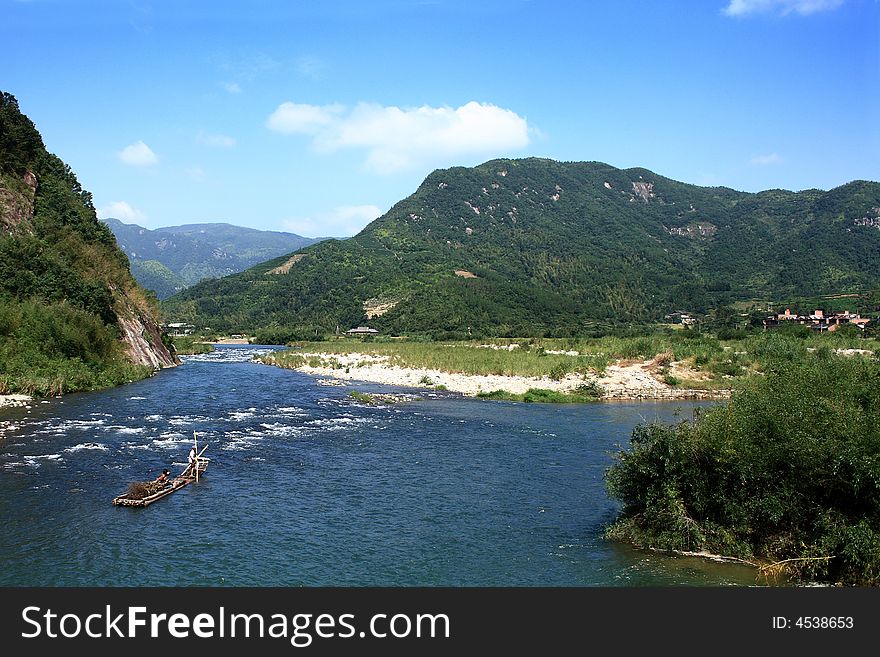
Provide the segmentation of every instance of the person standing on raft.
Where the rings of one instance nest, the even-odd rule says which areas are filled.
[[[195,474],[196,463],[198,458],[196,448],[194,444],[190,450],[188,458],[189,464],[187,469],[187,473],[192,476]]]

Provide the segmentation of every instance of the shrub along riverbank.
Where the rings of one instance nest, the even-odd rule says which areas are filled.
[[[93,314],[64,302],[50,303],[34,300],[12,302],[0,295],[0,394],[15,392],[31,395],[55,395],[75,391],[91,390],[118,385],[149,376],[151,368],[132,364],[126,357],[115,326],[105,324]]]
[[[203,341],[204,338],[193,336],[172,336],[171,341],[176,354],[181,355],[205,354],[213,352],[213,346]]]
[[[736,557],[764,566],[764,574],[783,574],[797,578],[861,585],[880,585],[880,362],[875,358],[836,358],[826,349],[803,355],[791,350],[788,357],[778,357],[766,365],[763,376],[750,377],[728,403],[697,414],[695,421],[674,426],[648,425],[635,429],[630,447],[620,453],[606,475],[609,493],[624,504],[619,518],[607,531],[608,537],[663,550],[703,551]]]

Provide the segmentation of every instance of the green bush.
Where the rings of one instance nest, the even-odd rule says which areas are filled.
[[[629,449],[622,451],[606,474],[609,493],[623,503],[622,513],[607,535],[663,549],[709,550],[765,563],[785,561],[790,576],[861,585],[880,585],[880,362],[864,359],[807,357],[795,363],[782,359],[767,367],[764,375],[749,380],[728,403],[697,415],[694,422],[675,426],[647,425],[635,429]]]
[[[116,385],[146,376],[150,369],[132,365],[124,357],[115,327],[105,326],[97,316],[63,302],[48,304],[37,301],[14,301],[0,298],[0,393],[13,392],[42,395],[54,395],[72,391],[96,389]]]
[[[565,377],[571,369],[571,363],[560,362],[551,368],[549,374],[549,378],[555,381],[559,381],[565,378]]]
[[[580,386],[572,392],[561,392],[545,389],[531,388],[524,393],[520,394],[499,390],[478,393],[477,397],[484,399],[524,402],[529,403],[582,403],[595,401],[601,397],[602,393],[601,389],[595,383],[588,383]]]
[[[213,345],[207,344],[204,338],[196,336],[167,336],[163,333],[163,342],[170,342],[174,349],[174,352],[180,355],[186,355],[210,353],[214,350]]]

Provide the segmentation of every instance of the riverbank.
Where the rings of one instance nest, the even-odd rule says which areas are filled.
[[[34,399],[28,395],[14,394],[9,394],[7,395],[0,395],[0,409],[4,408],[19,407],[27,406]]]
[[[476,374],[446,371],[433,368],[406,367],[395,364],[392,356],[358,352],[340,353],[318,352],[296,352],[267,355],[260,360],[264,363],[298,371],[316,376],[351,381],[363,381],[388,385],[447,390],[470,396],[477,396],[499,391],[520,395],[534,389],[547,390],[558,393],[574,393],[586,386],[594,386],[601,391],[601,398],[609,400],[634,400],[721,399],[729,397],[730,390],[717,389],[677,388],[664,383],[659,377],[664,366],[658,365],[656,359],[634,362],[623,361],[605,367],[601,375],[587,376],[575,372],[557,376],[529,376],[510,374]]]

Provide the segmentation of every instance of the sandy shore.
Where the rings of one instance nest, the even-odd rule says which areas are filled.
[[[33,400],[30,396],[17,394],[10,395],[0,395],[0,408],[11,407],[25,406]]]
[[[568,375],[562,380],[519,376],[485,375],[472,375],[417,368],[406,368],[390,365],[388,357],[363,354],[300,353],[306,359],[315,357],[328,361],[333,358],[341,367],[313,367],[306,365],[295,368],[299,371],[320,377],[352,381],[363,381],[398,386],[405,386],[431,389],[442,385],[447,390],[473,396],[481,392],[502,390],[517,394],[526,393],[531,387],[562,392],[572,391],[585,382],[581,375]],[[656,399],[715,399],[728,397],[729,391],[689,390],[670,387],[652,374],[654,368],[652,360],[639,363],[610,365],[596,382],[603,390],[603,398],[613,400]]]

